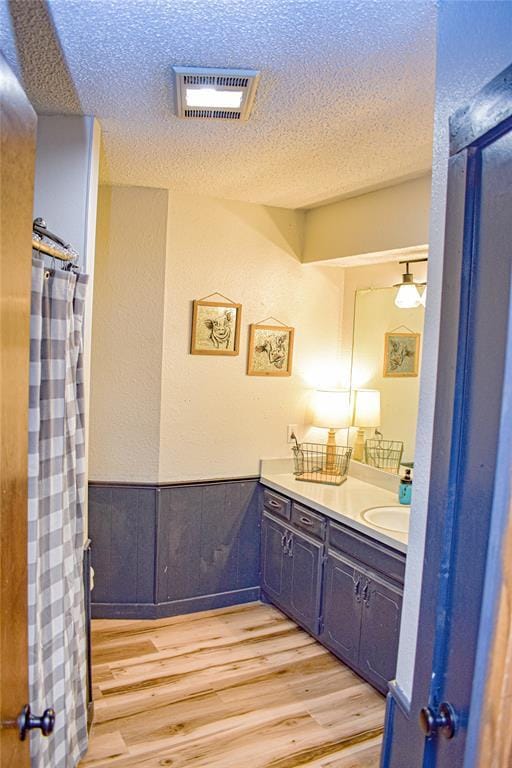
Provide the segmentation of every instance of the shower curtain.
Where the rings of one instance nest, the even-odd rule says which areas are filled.
[[[29,598],[29,669],[30,703],[33,713],[40,714],[49,706],[56,710],[56,722],[53,734],[46,738],[38,732],[31,735],[31,768],[74,768],[87,747],[86,648],[82,562],[83,558],[83,517],[85,490],[84,402],[82,352],[82,322],[88,277],[60,269],[49,270],[40,259],[34,258],[32,273],[31,322],[30,337],[28,568]]]

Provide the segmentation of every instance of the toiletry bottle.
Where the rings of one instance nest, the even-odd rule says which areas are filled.
[[[399,490],[399,494],[398,498],[400,504],[407,505],[411,505],[412,491],[412,487],[411,468],[406,468],[404,477],[400,481]]]

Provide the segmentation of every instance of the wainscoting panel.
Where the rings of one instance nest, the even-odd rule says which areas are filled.
[[[89,485],[89,537],[91,541],[91,557],[95,575],[92,595],[93,611],[95,603],[154,603],[154,574],[156,507],[155,490],[151,488],[137,487]]]
[[[163,603],[202,595],[200,571],[202,500],[203,490],[201,486],[185,486],[157,490],[159,501],[157,556],[157,584],[156,603]]]
[[[89,535],[91,539],[92,562],[95,573],[95,587],[92,593],[92,613],[94,618],[155,618],[249,602],[259,597],[259,572],[260,566],[258,480],[249,479],[153,486],[93,483],[89,484]]]

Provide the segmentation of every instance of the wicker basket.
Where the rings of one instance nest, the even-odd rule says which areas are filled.
[[[352,449],[344,446],[329,446],[325,444],[303,443],[293,448],[295,467],[294,472],[296,480],[321,483],[332,485],[339,485],[346,480]]]
[[[367,439],[365,442],[365,460],[367,465],[398,474],[404,447],[403,441],[394,441],[375,439]]]

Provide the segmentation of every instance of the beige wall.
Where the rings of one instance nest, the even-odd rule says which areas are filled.
[[[94,288],[91,381],[89,476],[91,480],[140,481],[158,481],[163,318],[168,192],[164,190],[130,187],[101,187],[98,202],[97,246]]]
[[[359,209],[358,228],[368,247],[381,249],[385,241],[370,238],[366,221],[386,222],[394,205],[403,204],[405,186],[409,191],[409,205],[421,207],[429,179],[421,179],[364,196],[365,215],[360,197],[307,213],[136,187],[102,188],[99,203],[93,334],[90,473],[93,480],[160,482],[254,475],[259,471],[259,458],[290,455],[285,433],[288,424],[298,424],[300,436],[324,440],[324,435],[308,428],[310,391],[317,386],[349,386],[354,298],[356,289],[398,283],[403,268],[394,263],[343,269],[301,262],[316,230],[320,253],[330,239],[340,241],[339,206]],[[192,300],[219,291],[243,305],[239,357],[189,355]],[[271,315],[296,328],[293,375],[289,379],[246,376],[248,326]],[[407,236],[392,247],[416,244]],[[426,214],[423,208],[415,218],[424,222]],[[329,254],[339,258],[340,249]]]
[[[427,175],[376,191],[309,210],[306,215],[303,261],[307,263],[418,246],[428,243],[428,234],[431,182],[431,176]]]
[[[340,291],[336,276],[328,269],[303,267],[298,260],[303,214],[255,205],[182,195],[170,194],[165,313],[160,468],[160,480],[175,480],[252,475],[259,473],[259,458],[291,455],[286,440],[286,425],[291,423],[303,425],[309,389],[324,375],[325,367],[338,355]],[[191,301],[217,290],[243,305],[239,357],[193,356],[189,354]],[[246,372],[249,323],[261,321],[271,315],[296,328],[293,373],[290,378],[248,377]]]
[[[164,481],[257,475],[260,457],[289,455],[285,427],[291,422],[303,429],[310,388],[328,383],[331,372],[339,366],[341,288],[338,270],[300,264],[304,213],[138,188],[102,188],[99,203],[98,247],[93,326],[93,383],[91,411],[91,479],[113,480]],[[243,305],[239,357],[189,355],[192,300],[218,290]],[[246,376],[248,325],[272,315],[296,328],[293,374],[289,379]]]

